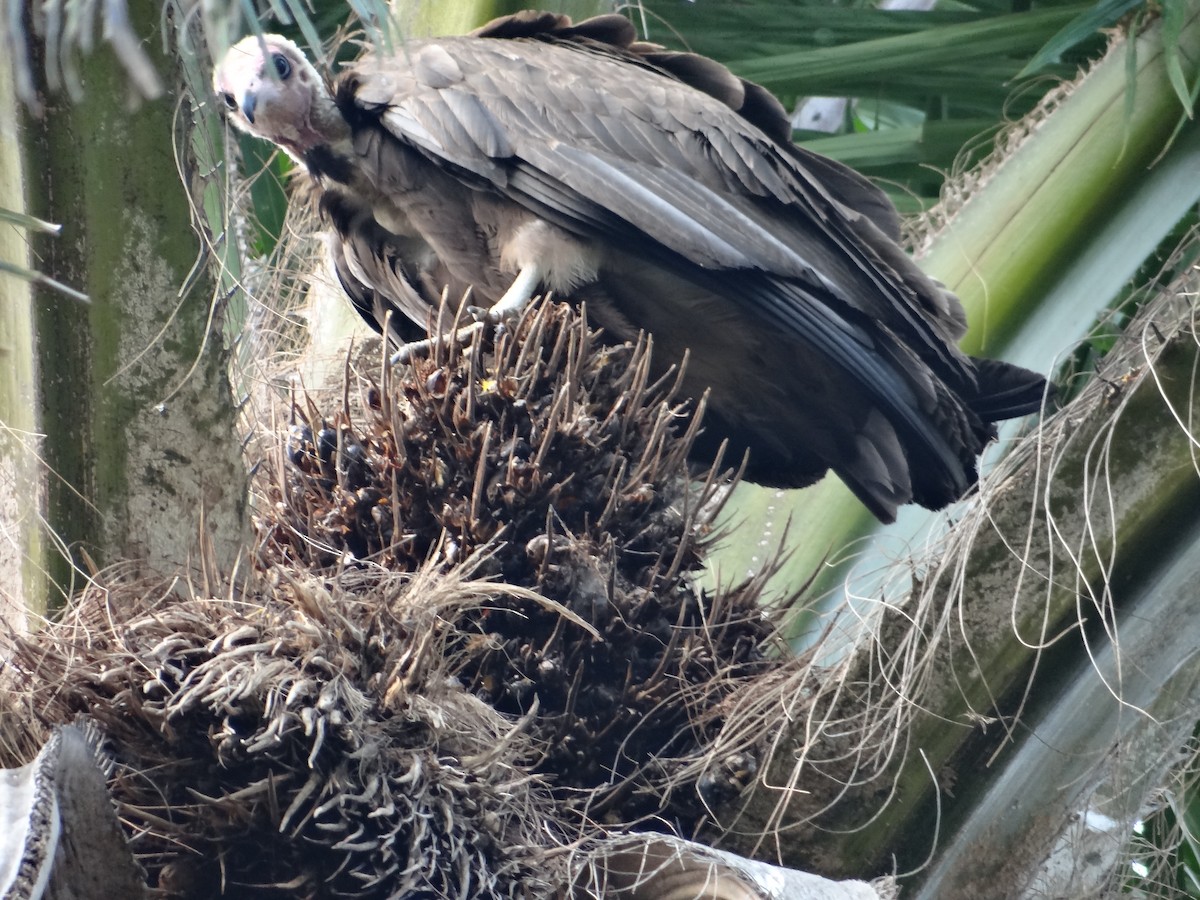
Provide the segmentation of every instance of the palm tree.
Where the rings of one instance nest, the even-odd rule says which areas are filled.
[[[1200,7],[1178,0],[1151,12],[1131,4],[1048,3],[1031,12],[993,1],[947,11],[895,12],[795,3],[647,3],[632,12],[652,39],[712,54],[795,104],[803,94],[843,93],[854,97],[837,136],[805,135],[811,147],[849,161],[890,186],[905,209],[922,211],[911,237],[922,264],[964,298],[972,324],[967,348],[1049,371],[1068,355],[1059,381],[1065,408],[1046,428],[1015,439],[976,502],[865,541],[866,518],[833,482],[786,497],[743,487],[726,513],[737,526],[710,562],[717,574],[766,574],[781,595],[835,593],[823,611],[798,616],[800,633],[822,629],[822,642],[738,694],[710,753],[724,760],[771,734],[760,780],[713,810],[706,840],[743,854],[843,878],[898,871],[907,897],[1096,896],[1126,888],[1145,896],[1195,895],[1193,732],[1200,715],[1196,620],[1189,610],[1197,487],[1193,415],[1197,171],[1200,131],[1189,117],[1200,75]],[[225,136],[205,98],[207,67],[193,4],[130,3],[127,33],[110,21],[114,49],[76,56],[72,45],[9,33],[10,48],[31,47],[36,91],[0,82],[0,128],[21,120],[22,176],[0,184],[0,206],[23,232],[61,222],[62,233],[0,244],[9,276],[0,279],[18,363],[3,414],[13,489],[5,520],[23,559],[9,592],[38,612],[48,598],[72,593],[76,573],[120,561],[158,574],[179,572],[202,545],[208,574],[230,565],[246,533],[238,403],[258,386],[229,387],[228,359],[251,355],[257,316],[238,286],[269,284],[261,269],[282,230],[280,190],[259,179],[252,201],[262,228],[229,213],[247,206],[224,158]],[[344,12],[287,2],[300,37],[328,33]],[[246,26],[237,3],[227,12],[204,6],[206,36],[218,45]],[[856,573],[883,567],[856,546],[924,546],[873,580]],[[122,34],[152,35],[169,19],[172,52],[158,56],[163,41],[121,41]],[[129,113],[129,73],[139,92],[183,97],[178,106],[150,95]],[[90,304],[47,287],[47,278],[87,293]],[[445,28],[461,29],[505,10],[487,9]],[[787,534],[787,560],[771,562],[778,535]],[[1106,50],[1098,26],[1120,30]],[[71,85],[86,87],[82,103],[68,98]]]

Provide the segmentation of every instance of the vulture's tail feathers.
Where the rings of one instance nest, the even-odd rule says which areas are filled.
[[[978,480],[977,457],[983,446],[997,434],[992,423],[1041,411],[1053,394],[1042,376],[1018,366],[996,360],[975,359],[979,391],[964,402],[947,385],[932,383],[938,404],[922,413],[911,407],[881,405],[888,421],[872,421],[871,417],[864,423],[854,452],[831,463],[840,476],[872,512],[885,523],[895,520],[897,507],[911,501],[931,509],[939,509],[963,496]],[[958,449],[958,460],[948,459],[948,450]],[[894,444],[899,439],[902,449]]]
[[[970,401],[970,408],[984,421],[993,422],[1014,418],[1041,411],[1053,397],[1054,391],[1052,385],[1047,388],[1046,380],[1035,372],[998,360],[973,358],[978,378],[978,392]]]
[[[973,433],[960,401],[904,346],[878,339],[815,299],[792,281],[742,279],[742,289],[767,321],[809,346],[850,379],[893,428],[908,461],[904,466],[893,465],[890,479],[894,485],[910,485],[911,494],[899,502],[917,501],[931,508],[939,508],[963,495],[975,481],[973,458],[987,438]],[[856,477],[843,460],[832,459],[827,462],[848,482]],[[893,490],[880,491],[880,501],[889,506],[893,501]],[[869,487],[871,479],[863,479],[863,487]],[[895,456],[884,453],[883,460]]]
[[[853,449],[848,451],[834,467],[841,479],[870,511],[883,523],[894,522],[898,507],[913,501],[912,473],[906,453],[892,424],[876,410],[869,414],[854,442]]]

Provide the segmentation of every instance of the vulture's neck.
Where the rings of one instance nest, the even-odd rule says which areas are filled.
[[[314,131],[323,138],[325,143],[332,144],[349,141],[351,133],[350,127],[344,115],[332,96],[326,92],[322,92],[313,103],[310,119]]]
[[[351,127],[334,101],[326,92],[314,97],[306,122],[298,130],[295,141],[285,143],[285,148],[292,157],[307,167],[315,176],[332,178],[342,182],[351,156]]]
[[[343,185],[358,188],[357,170],[352,164],[349,152],[350,147],[349,140],[336,145],[327,143],[317,144],[305,151],[299,160],[316,179],[329,179]]]

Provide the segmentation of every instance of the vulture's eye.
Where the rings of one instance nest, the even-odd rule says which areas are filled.
[[[236,100],[232,93],[226,92],[222,92],[220,96],[228,110],[236,111],[238,107],[237,101]]]
[[[290,61],[282,54],[276,53],[271,56],[272,62],[280,79],[285,80],[289,77],[292,71],[292,67]]]

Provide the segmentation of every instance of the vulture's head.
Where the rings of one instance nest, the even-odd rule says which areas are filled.
[[[314,67],[295,43],[280,35],[250,35],[231,47],[213,74],[214,90],[227,109],[230,118],[238,128],[279,145],[299,160],[308,149],[337,138],[345,127],[326,85]]]

